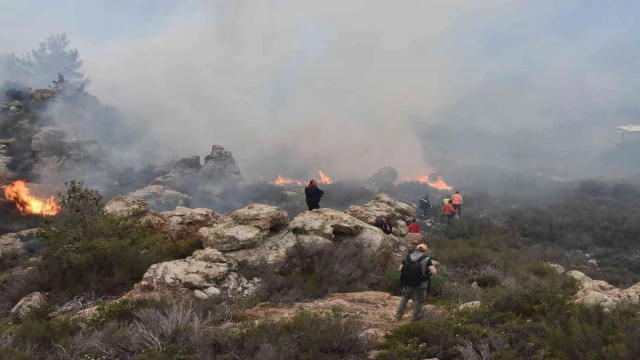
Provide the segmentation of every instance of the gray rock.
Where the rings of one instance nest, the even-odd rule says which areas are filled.
[[[45,295],[39,292],[31,293],[20,300],[13,308],[10,313],[12,319],[16,320],[20,320],[33,310],[41,307],[45,305],[47,301]]]
[[[193,157],[184,158],[174,162],[171,166],[171,170],[167,171],[166,169],[158,169],[160,173],[167,172],[151,181],[151,185],[160,185],[168,187],[172,189],[186,191],[190,189],[194,186],[199,171],[201,167],[200,162],[200,156],[191,156]]]
[[[249,281],[237,273],[238,267],[237,262],[214,249],[205,249],[194,252],[192,256],[184,259],[154,264],[145,273],[141,282],[135,285],[133,290],[126,295],[127,298],[179,298],[190,293],[201,299],[207,299],[214,294],[224,291],[229,295],[249,295],[257,289],[257,280]]]
[[[3,144],[0,144],[0,180],[10,180],[14,179],[16,174],[8,168],[13,158],[8,155],[9,151],[7,145]]]
[[[205,157],[205,163],[202,167],[199,172],[200,179],[204,184],[209,183],[227,185],[244,185],[245,182],[237,165],[230,151],[227,151],[221,146],[215,144],[212,148],[211,154]]]
[[[130,216],[135,213],[144,214],[148,213],[149,209],[147,205],[144,200],[139,199],[128,196],[120,196],[116,196],[107,203],[104,208],[105,212],[113,215],[126,216]]]
[[[39,132],[33,135],[31,144],[32,150],[36,152],[40,156],[51,156],[60,155],[64,149],[64,145],[63,142],[68,139],[67,133],[62,129],[54,127],[42,127]]]
[[[0,236],[0,255],[13,252],[21,254],[25,253],[26,251],[24,244],[37,239],[37,234],[39,229],[28,229],[30,230],[25,230],[15,233],[10,233]]]
[[[190,202],[191,198],[187,195],[174,190],[168,187],[159,185],[151,185],[127,194],[128,197],[140,199],[145,201],[151,210],[158,211],[164,211],[171,210],[179,206],[185,206]]]

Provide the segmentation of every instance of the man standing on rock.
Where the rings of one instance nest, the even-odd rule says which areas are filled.
[[[317,185],[317,180],[312,179],[309,183],[305,188],[306,202],[310,211],[316,209],[320,208],[319,204],[322,196],[324,195],[324,191],[320,190]]]
[[[431,259],[427,254],[428,249],[425,244],[419,244],[411,255],[407,255],[399,269],[401,273],[402,295],[395,317],[397,321],[402,318],[409,300],[413,299],[413,311],[412,320],[416,321],[420,319],[420,314],[429,284],[429,276],[437,274],[437,271]]]

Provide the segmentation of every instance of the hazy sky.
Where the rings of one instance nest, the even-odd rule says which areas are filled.
[[[631,0],[320,0],[223,0],[219,1],[121,0],[28,0],[14,1],[0,0],[0,51],[24,53],[51,34],[65,32],[85,62],[84,71],[93,80],[90,90],[102,100],[141,115],[149,125],[149,133],[165,142],[157,154],[159,158],[205,154],[214,142],[232,149],[241,166],[248,167],[270,152],[286,149],[296,164],[310,171],[321,168],[340,176],[372,171],[388,164],[398,167],[401,173],[410,173],[417,163],[428,164],[417,135],[437,121],[495,132],[507,132],[529,127],[545,128],[561,122],[591,122],[606,118],[638,115],[640,2]],[[263,163],[259,172],[270,170]]]

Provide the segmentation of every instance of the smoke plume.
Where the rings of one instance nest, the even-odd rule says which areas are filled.
[[[116,106],[142,125],[125,130],[139,132],[139,147],[126,149],[147,161],[159,162],[195,154],[206,154],[214,142],[232,151],[247,178],[272,177],[280,173],[313,177],[320,169],[337,179],[367,176],[384,165],[396,166],[401,174],[409,174],[448,155],[509,165],[526,163],[520,154],[563,162],[595,155],[611,144],[619,119],[636,115],[638,51],[629,30],[636,29],[639,5],[631,1],[570,0],[559,2],[508,0],[410,0],[401,2],[353,0],[302,1],[298,0],[230,1],[138,2],[134,5],[122,1],[76,2],[68,0],[63,7],[74,5],[97,21],[96,11],[123,24],[123,30],[112,24],[99,33],[88,19],[74,20],[62,14],[35,17],[22,25],[33,23],[40,40],[53,32],[66,32],[84,61],[84,71],[92,80],[89,90],[102,101]],[[42,1],[34,1],[11,8],[19,18]],[[16,26],[15,21],[2,14],[3,26]],[[2,39],[14,51],[16,41]]]

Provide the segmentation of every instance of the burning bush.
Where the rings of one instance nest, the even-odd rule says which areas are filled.
[[[26,182],[19,180],[5,186],[0,187],[4,190],[6,200],[13,203],[19,211],[28,214],[32,214],[46,216],[56,215],[60,210],[60,205],[57,204],[54,197],[40,198],[31,194],[31,190],[27,186]]]

